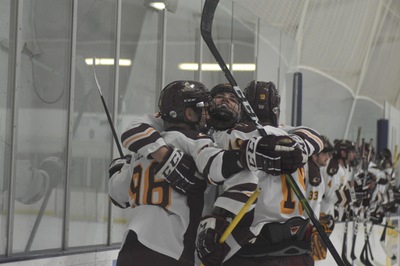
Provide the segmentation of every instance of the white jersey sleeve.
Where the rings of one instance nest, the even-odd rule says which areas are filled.
[[[156,114],[146,114],[140,117],[139,117],[129,125],[127,129],[122,133],[121,138],[121,142],[123,147],[133,152],[138,153],[147,158],[149,158],[150,154],[154,152],[161,147],[166,145],[165,141],[161,136],[159,132],[163,131],[165,126],[163,120]]]
[[[127,188],[129,187],[132,178],[130,169],[132,165],[128,164],[126,164],[120,169],[122,170],[118,171],[111,176],[108,181],[108,193],[111,200],[118,204],[119,207],[125,208],[129,206],[130,204],[129,205],[130,200],[129,195],[127,192]]]
[[[299,127],[282,127],[282,129],[291,135],[294,135],[300,138],[299,143],[303,148],[303,152],[309,157],[322,151],[324,147],[324,145],[319,133],[315,130],[307,127],[301,126]]]

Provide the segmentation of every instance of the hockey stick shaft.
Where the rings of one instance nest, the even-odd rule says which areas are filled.
[[[355,254],[355,247],[357,238],[358,226],[358,221],[354,220],[353,223],[353,232],[352,243],[351,254],[351,258],[353,261],[358,257]]]
[[[224,243],[228,237],[240,221],[257,198],[258,197],[260,192],[260,188],[257,188],[257,189],[247,201],[236,216],[234,218],[230,224],[224,232],[219,240],[219,243]]]
[[[386,237],[387,227],[389,222],[388,218],[385,223],[385,224],[380,240],[380,242],[385,242]]]
[[[348,233],[349,215],[349,211],[347,207],[345,213],[346,216],[344,233],[343,238],[342,248],[342,252],[341,256],[343,261],[347,266],[351,266],[351,263],[348,261],[347,256],[347,243]]]
[[[104,98],[102,93],[101,88],[98,81],[95,69],[95,58],[93,58],[93,69],[95,82],[100,95],[103,106],[108,119],[109,124],[111,128],[114,139],[118,149],[119,153],[121,157],[124,157],[124,155],[114,126],[113,123],[111,116],[108,109]]]
[[[225,242],[228,237],[232,232],[237,225],[239,223],[250,207],[255,201],[259,195],[260,193],[260,188],[257,188],[257,189],[251,196],[240,210],[236,216],[234,218],[230,224],[221,236],[219,240],[220,245],[221,244]],[[203,266],[205,265],[201,263],[201,266]]]
[[[212,38],[212,26],[215,12],[219,2],[219,0],[206,0],[203,9],[201,20],[201,34],[210,51],[220,66],[228,81],[232,86],[246,113],[252,120],[261,136],[266,136],[267,134],[265,130],[259,122],[257,115],[254,112],[243,93],[238,87],[236,82],[219,52]],[[329,238],[326,234],[323,227],[319,222],[302,192],[292,176],[290,175],[285,175],[287,181],[301,203],[303,208],[314,225],[316,229],[338,265],[345,265]]]

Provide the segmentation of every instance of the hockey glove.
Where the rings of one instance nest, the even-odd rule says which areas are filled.
[[[241,158],[241,162],[245,167],[251,171],[261,170],[269,174],[275,175],[286,174],[290,174],[294,172],[299,168],[303,167],[307,161],[307,157],[303,154],[295,140],[294,140],[289,136],[277,136],[270,135],[262,137],[254,137],[244,142],[241,146],[242,155]]]
[[[169,183],[172,188],[181,194],[185,194],[186,195],[190,194],[203,193],[206,186],[206,181],[196,176],[196,172],[197,168],[195,163],[192,157],[188,155],[183,153],[180,149],[168,147],[169,151],[164,158],[164,160],[157,165],[155,169],[155,174],[157,178],[163,178]]]
[[[220,239],[223,233],[229,225],[225,218],[217,216],[204,216],[199,224],[196,243],[196,251],[199,258],[205,266],[214,265],[221,265],[224,259],[229,252],[231,248],[225,243],[219,243],[219,239]]]
[[[129,164],[131,160],[132,156],[129,154],[127,155],[125,155],[125,157],[116,158],[110,163],[108,173],[109,171],[109,177],[111,178],[115,173],[120,171],[125,164]]]
[[[319,221],[322,226],[327,234],[330,235],[334,229],[335,225],[335,221],[333,216],[332,215],[321,212]]]

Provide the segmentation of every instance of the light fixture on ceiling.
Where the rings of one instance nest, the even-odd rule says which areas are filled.
[[[112,58],[95,58],[95,65],[114,65],[114,59]],[[131,66],[132,62],[130,59],[119,59],[119,66]],[[93,58],[86,58],[84,62],[88,65],[93,65]]]
[[[257,69],[256,68],[255,64],[233,64],[232,70],[235,71],[254,71]],[[182,63],[177,66],[181,70],[191,71],[195,71],[199,70],[199,64],[195,63]],[[201,70],[204,71],[221,71],[220,65],[216,64],[210,64],[204,63],[202,64],[201,65]],[[228,64],[227,66],[229,70],[230,69],[230,65]]]
[[[153,10],[159,11],[162,10],[167,9],[167,11],[174,13],[176,12],[178,3],[178,0],[145,0],[144,5],[145,6]]]

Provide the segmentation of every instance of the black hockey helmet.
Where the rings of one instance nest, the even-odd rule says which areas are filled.
[[[161,118],[165,121],[174,123],[179,122],[186,122],[184,118],[184,112],[186,108],[190,107],[194,109],[198,114],[200,119],[201,115],[202,107],[207,107],[210,100],[209,90],[207,89],[205,85],[199,82],[187,80],[178,80],[171,83],[164,87],[160,95],[158,105]]]
[[[356,149],[355,144],[352,142],[348,140],[343,139],[341,140],[335,140],[334,143],[334,151],[333,155],[337,158],[343,159],[347,159],[348,155],[350,151],[355,151]],[[345,153],[345,155],[342,155],[342,151],[346,152]]]
[[[280,112],[280,96],[278,92],[274,83],[270,82],[259,81],[253,80],[245,87],[243,92],[253,110],[262,124],[271,125],[278,128],[278,123]]]
[[[388,168],[392,167],[393,163],[392,162],[392,155],[390,150],[386,148],[383,149],[383,150],[379,152],[376,162],[378,167],[383,170]]]
[[[213,87],[210,92],[211,100],[208,113],[210,118],[207,122],[208,125],[218,130],[222,130],[227,129],[232,127],[240,121],[241,113],[241,106],[238,98],[232,86],[228,83],[222,83]],[[237,101],[237,106],[238,104],[237,110],[233,110],[228,106],[224,104],[217,105],[215,101],[215,97],[219,94],[223,93],[230,93],[234,96]]]

